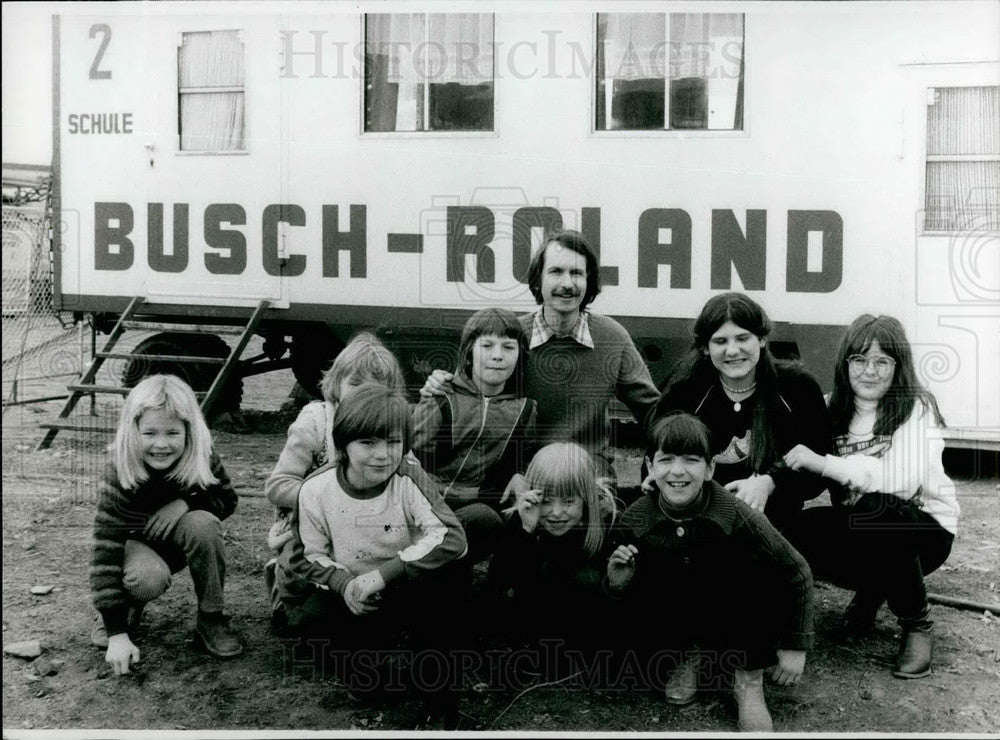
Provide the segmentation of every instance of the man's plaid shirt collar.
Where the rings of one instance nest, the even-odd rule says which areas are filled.
[[[556,336],[555,332],[544,319],[543,309],[539,309],[534,316],[532,326],[532,331],[529,345],[529,349],[533,349],[545,343],[554,336]],[[580,344],[591,349],[595,347],[589,327],[589,311],[583,309],[579,315],[578,321],[568,336]]]

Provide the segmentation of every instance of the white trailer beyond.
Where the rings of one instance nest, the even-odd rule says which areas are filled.
[[[63,6],[53,19],[55,200],[59,213],[55,297],[59,309],[113,318],[137,295],[148,318],[225,322],[266,298],[271,304],[260,326],[275,359],[288,347],[297,378],[309,385],[351,332],[372,326],[388,339],[414,383],[433,367],[450,365],[455,336],[468,313],[485,305],[532,308],[524,280],[529,255],[546,227],[580,228],[600,249],[604,289],[594,309],[615,316],[631,331],[658,381],[687,346],[690,322],[710,294],[729,289],[747,290],[779,321],[776,348],[797,352],[828,389],[833,349],[845,325],[862,311],[896,314],[915,342],[921,377],[940,399],[953,444],[1000,448],[1000,2],[526,2],[421,3],[93,3]]]

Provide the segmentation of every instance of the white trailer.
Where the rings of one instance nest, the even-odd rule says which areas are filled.
[[[659,381],[688,344],[690,322],[710,294],[745,289],[779,322],[777,348],[796,351],[829,389],[833,351],[844,326],[861,312],[892,313],[904,322],[916,346],[920,376],[941,402],[952,444],[1000,449],[1000,2],[517,2],[421,3],[95,3],[64,7],[53,17],[55,197],[59,215],[55,298],[59,309],[113,318],[137,295],[148,318],[226,321],[266,298],[271,303],[260,326],[278,357],[287,339],[298,378],[314,378],[344,338],[360,327],[375,327],[389,340],[414,382],[434,366],[448,366],[456,332],[469,312],[486,305],[533,308],[524,280],[529,255],[546,227],[580,228],[600,249],[604,289],[593,309],[616,317],[630,330]]]

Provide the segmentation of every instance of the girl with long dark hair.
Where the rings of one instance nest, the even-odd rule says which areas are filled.
[[[831,440],[827,410],[820,388],[811,375],[796,363],[775,361],[766,344],[773,325],[762,307],[743,293],[727,292],[710,298],[694,323],[692,349],[674,371],[646,425],[648,429],[660,417],[677,409],[696,415],[711,431],[715,470],[714,479],[755,509],[763,511],[779,530],[785,534],[801,510],[804,501],[820,495],[826,483],[816,474],[788,469],[781,457],[799,443],[821,452],[829,451]]]
[[[944,421],[933,395],[922,387],[916,376],[911,348],[901,323],[893,317],[862,315],[851,324],[838,350],[830,408],[835,440],[834,454],[819,454],[805,445],[796,446],[784,456],[788,467],[822,474],[836,484],[831,491],[832,506],[805,510],[795,544],[809,561],[817,577],[856,591],[847,612],[844,627],[849,635],[872,630],[879,607],[886,599],[902,630],[902,639],[893,674],[900,678],[918,678],[929,674],[932,657],[931,619],[923,577],[937,569],[948,557],[957,528],[959,509],[953,484],[944,471],[942,463]]]

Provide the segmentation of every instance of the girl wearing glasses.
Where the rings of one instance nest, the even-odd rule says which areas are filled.
[[[872,632],[879,607],[886,600],[904,632],[893,672],[899,678],[917,678],[929,675],[932,656],[931,624],[923,577],[937,569],[948,557],[957,528],[959,509],[953,485],[942,466],[944,422],[933,395],[922,387],[916,376],[911,349],[900,321],[892,317],[865,314],[852,323],[838,350],[834,387],[829,402],[836,454],[821,455],[801,444],[783,458],[791,469],[817,472],[837,484],[831,488],[832,507],[817,507],[804,511],[796,545],[812,566],[815,576],[856,591],[845,617],[844,630],[849,637]]]
[[[831,438],[828,414],[822,392],[814,378],[797,363],[774,360],[767,345],[772,323],[761,306],[743,293],[729,292],[714,296],[705,304],[694,324],[692,349],[675,369],[646,425],[650,430],[657,419],[673,411],[685,411],[698,417],[711,431],[715,480],[752,508],[763,512],[783,535],[794,527],[805,501],[817,497],[825,488],[826,482],[814,472],[789,470],[781,457],[799,443],[822,454],[830,450]],[[644,480],[643,488],[651,489],[652,478]]]

